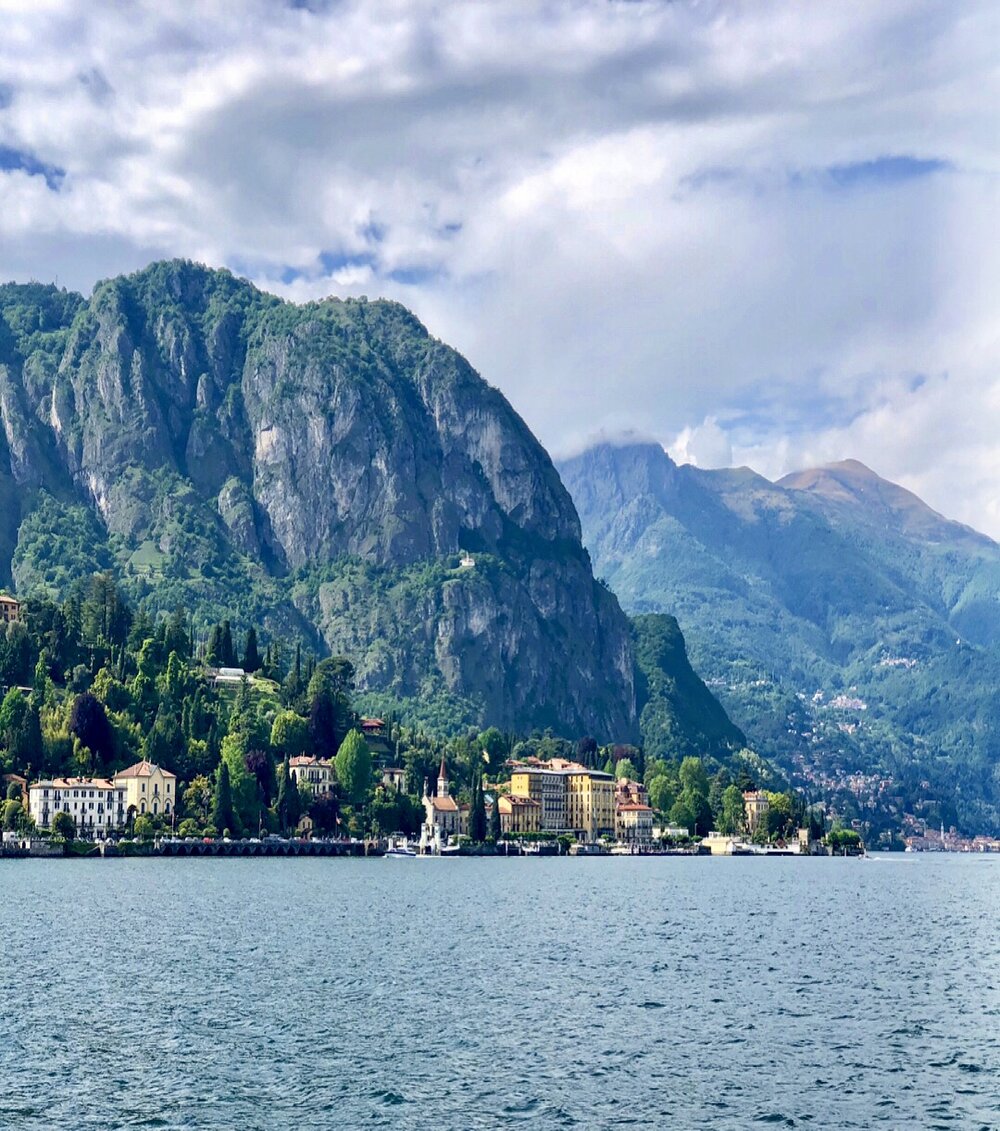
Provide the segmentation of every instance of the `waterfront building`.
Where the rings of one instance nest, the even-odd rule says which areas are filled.
[[[16,599],[5,594],[0,594],[0,624],[7,624],[20,621],[21,617],[21,605]]]
[[[619,841],[630,844],[651,845],[653,838],[653,809],[647,805],[635,802],[626,802],[616,805],[616,834]]]
[[[444,755],[442,756],[435,794],[431,797],[426,780],[424,786],[424,796],[425,820],[421,838],[422,843],[435,843],[439,845],[449,838],[465,834],[467,829],[468,807],[460,807],[451,793]]]
[[[510,791],[512,795],[528,797],[539,804],[541,831],[557,833],[567,830],[565,780],[560,772],[547,763],[533,759],[522,763],[516,763],[512,770]]]
[[[767,793],[761,789],[743,792],[744,806],[748,833],[752,836],[762,822],[766,825],[769,809],[769,799]]]
[[[127,819],[127,790],[125,785],[107,779],[93,778],[56,778],[33,783],[29,790],[29,812],[39,829],[49,829],[57,812],[64,812],[72,816],[78,836],[90,838],[105,838],[109,833],[123,830]]]
[[[742,838],[713,830],[701,840],[702,847],[707,848],[712,856],[722,855],[729,856],[748,852],[749,848]]]
[[[567,818],[570,830],[579,840],[593,842],[604,836],[613,837],[615,833],[615,818],[614,779],[611,774],[592,770],[572,763],[565,771],[567,804]]]
[[[525,834],[534,834],[542,832],[542,806],[540,802],[529,797],[511,794],[499,796],[496,802],[499,806],[500,823],[502,835]]]
[[[289,776],[296,785],[305,785],[315,797],[331,793],[336,779],[334,766],[332,760],[319,758],[312,756],[301,755],[289,759]]]
[[[611,774],[593,770],[578,763],[556,758],[546,761],[533,758],[512,765],[510,795],[525,796],[539,803],[541,807],[541,832],[568,833],[581,840],[594,841],[603,836],[615,836],[615,781]]]
[[[654,839],[661,840],[675,840],[687,838],[691,835],[689,830],[686,826],[666,824],[668,825],[659,826],[654,829],[653,834]]]
[[[144,760],[133,765],[115,775],[115,784],[126,790],[126,812],[129,819],[143,815],[163,816],[169,819],[174,815],[176,804],[176,775],[148,761]]]
[[[648,792],[646,787],[642,782],[629,780],[623,777],[617,779],[615,787],[615,799],[616,805],[631,804],[648,805]]]

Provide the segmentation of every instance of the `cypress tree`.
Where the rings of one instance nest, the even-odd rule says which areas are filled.
[[[222,665],[222,630],[220,625],[215,624],[211,627],[205,650],[205,654],[204,658],[207,665],[216,667]]]
[[[287,832],[296,828],[302,815],[302,807],[297,784],[291,777],[289,759],[287,754],[283,761],[279,774],[279,782],[275,809],[282,831]]]
[[[470,837],[474,843],[481,843],[486,839],[487,829],[487,823],[481,773],[477,773],[473,786],[473,796],[470,817]]]
[[[499,794],[494,791],[494,801],[490,815],[489,822],[489,835],[488,839],[495,844],[499,842],[502,834],[501,823],[501,817],[499,807]]]
[[[222,622],[220,637],[220,665],[226,667],[232,667],[236,666],[236,653],[233,641],[230,621],[227,619]]]
[[[220,835],[225,830],[234,831],[235,822],[233,807],[229,766],[224,760],[219,767],[212,812],[212,823]]]
[[[261,659],[258,646],[257,634],[255,628],[251,626],[247,632],[244,653],[244,660],[243,664],[244,670],[250,673],[258,671],[261,667]]]

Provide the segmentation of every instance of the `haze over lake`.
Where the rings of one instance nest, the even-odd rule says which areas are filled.
[[[0,1125],[12,1128],[313,1128],[686,1127],[995,1127],[1000,1125],[1000,863],[994,858],[881,856],[871,860],[811,859],[210,860],[2,861],[4,1010],[0,1024]]]

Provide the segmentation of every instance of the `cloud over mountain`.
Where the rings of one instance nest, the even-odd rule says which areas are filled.
[[[912,0],[802,7],[792,2],[613,3],[525,6],[427,2],[206,5],[138,4],[128,11],[52,0],[5,14],[0,65],[0,277],[52,279],[80,288],[161,255],[182,255],[229,267],[293,298],[367,293],[402,298],[500,386],[549,446],[565,450],[599,428],[652,431],[664,441],[716,427],[712,449],[773,475],[795,466],[853,455],[872,462],[947,513],[1000,534],[1000,383],[994,304],[1000,264],[991,231],[998,203],[996,146],[998,10],[985,0],[955,6]]]

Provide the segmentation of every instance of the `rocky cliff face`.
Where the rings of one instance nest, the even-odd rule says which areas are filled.
[[[614,598],[594,581],[573,505],[548,457],[513,410],[457,353],[432,338],[410,313],[394,303],[332,300],[300,306],[284,303],[225,273],[174,261],[98,285],[89,302],[47,287],[0,287],[0,570],[24,588],[53,582],[44,569],[52,506],[96,511],[123,576],[136,592],[163,606],[176,601],[263,618],[281,631],[316,630],[328,647],[355,655],[363,685],[417,697],[429,683],[479,704],[490,721],[509,726],[556,725],[609,738],[636,737],[632,646],[627,622]],[[472,568],[459,567],[459,551],[473,554]],[[45,518],[31,517],[45,501]]]

